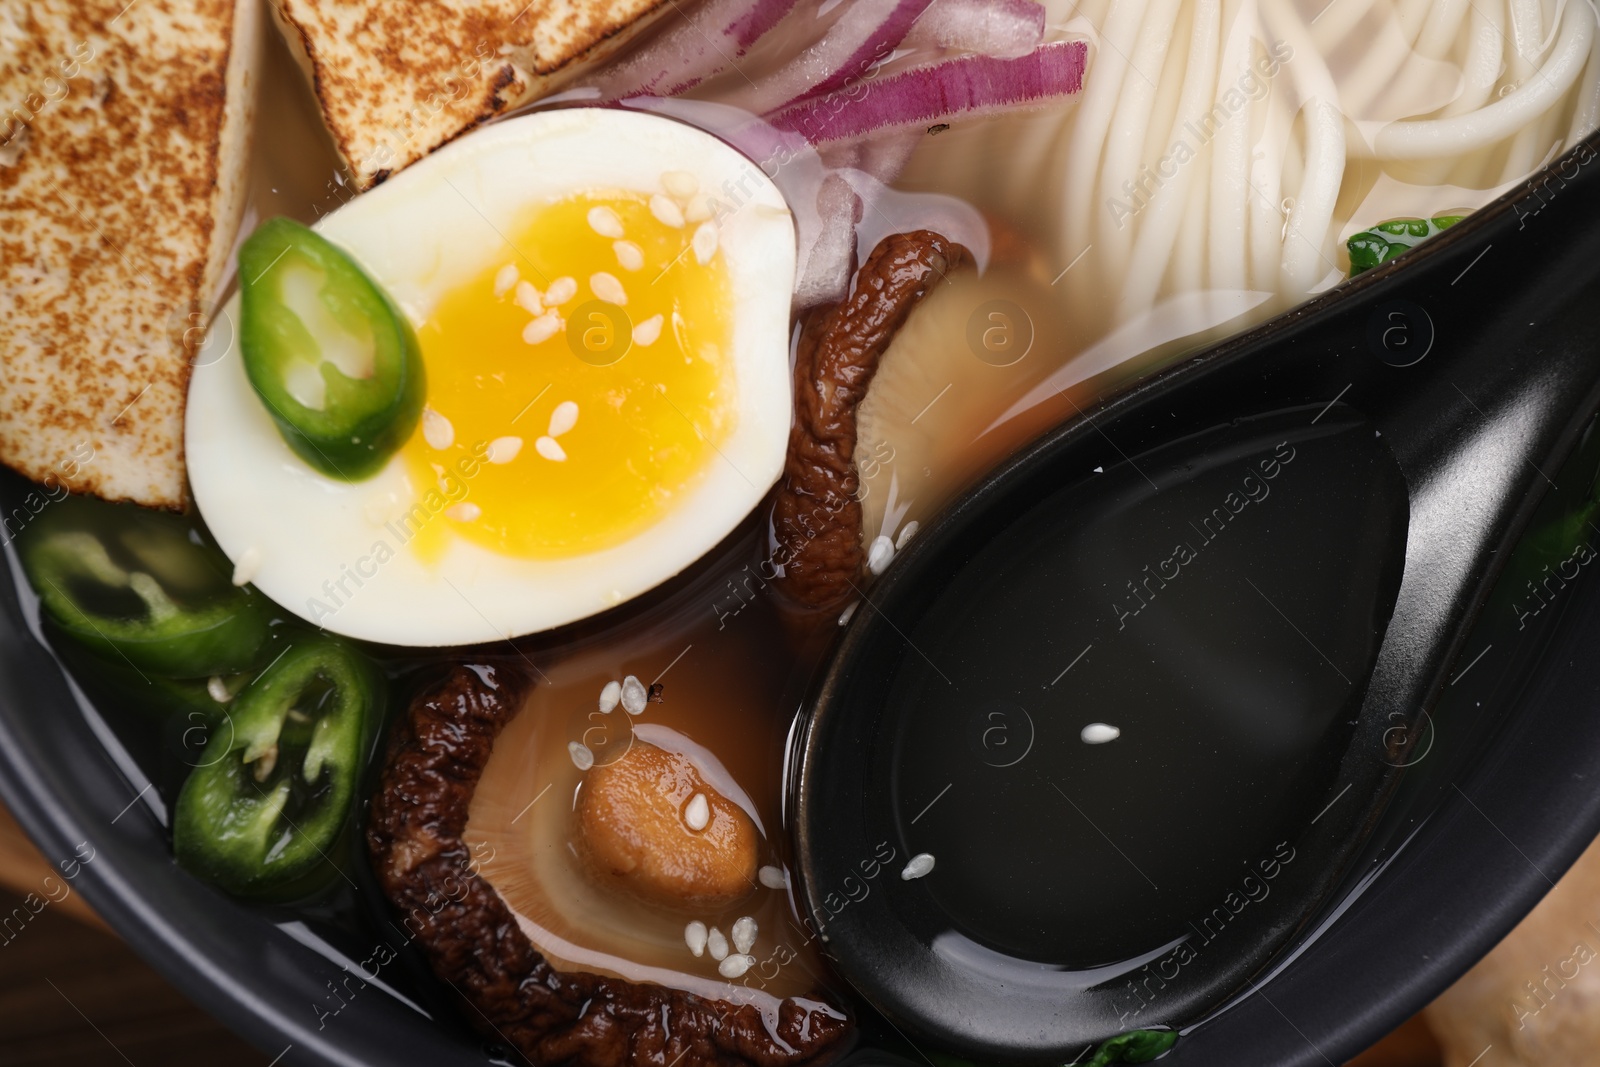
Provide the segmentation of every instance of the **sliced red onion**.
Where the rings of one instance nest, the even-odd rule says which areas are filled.
[[[669,96],[681,93],[730,68],[791,12],[799,0],[707,0],[638,51],[615,64],[609,64],[579,83],[600,90],[601,98],[612,100],[644,95]]]
[[[906,167],[916,147],[921,143],[924,131],[909,128],[866,140],[863,148],[862,157],[856,168],[887,184],[894,181]]]
[[[940,48],[1007,58],[1021,57],[1044,43],[1046,12],[1043,6],[1030,0],[934,0],[902,41],[907,48]]]
[[[901,173],[915,149],[925,135],[922,129],[913,127],[881,132],[854,142],[835,142],[822,150],[822,159],[827,166],[836,170],[851,169],[861,171],[884,183],[890,183]]]
[[[857,253],[863,261],[883,239],[894,234],[926,229],[939,233],[967,249],[980,272],[986,270],[991,256],[992,243],[989,225],[981,213],[968,202],[945,194],[897,190],[858,169],[838,172],[848,183],[861,204],[855,229]]]
[[[730,102],[761,115],[782,108],[804,97],[851,86],[869,75],[875,66],[888,58],[932,0],[849,0],[844,12],[818,39],[770,75],[762,78],[759,83],[731,97]]]
[[[814,144],[853,140],[880,130],[937,123],[947,119],[964,118],[1043,105],[1081,90],[1087,57],[1087,44],[1081,40],[1047,44],[1023,57],[1006,59],[977,55],[959,57],[868,82],[857,87],[807,99],[767,118],[774,128],[799,133]]]
[[[842,174],[834,173],[826,176],[814,191],[814,210],[796,210],[799,238],[797,272],[793,303],[797,310],[842,300],[848,290],[856,249],[855,227],[861,203],[850,183]],[[800,208],[801,204],[791,200],[791,207]]]
[[[729,143],[752,161],[752,165],[773,180],[792,207],[814,196],[814,188],[821,183],[825,167],[814,146],[796,132],[779,130],[741,109],[716,101],[646,96],[628,99],[623,107],[666,116],[706,131]]]
[[[818,95],[842,88],[867,76],[873,68],[891,54],[931,5],[932,0],[881,0],[875,5],[867,0],[855,0],[850,10],[830,31],[824,42],[831,54],[840,55],[846,47],[853,49],[833,66],[832,73],[801,91],[806,95]],[[882,11],[881,21],[871,23],[874,5]],[[786,104],[803,94],[795,93]]]

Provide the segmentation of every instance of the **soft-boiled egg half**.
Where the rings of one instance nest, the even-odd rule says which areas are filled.
[[[323,218],[314,229],[349,254],[388,294],[415,329],[426,370],[426,402],[417,430],[375,476],[350,483],[321,474],[292,452],[252,387],[228,330],[215,330],[196,362],[187,407],[187,456],[194,499],[237,576],[319,627],[352,637],[412,647],[473,643],[544,630],[608,609],[665,581],[709,550],[753,510],[782,471],[790,421],[789,314],[795,266],[795,228],[780,193],[755,164],[705,132],[668,119],[626,111],[579,108],[526,115],[474,132]],[[363,337],[320,338],[342,373],[360,375]],[[289,377],[315,406],[322,368],[308,364]],[[320,307],[308,306],[300,317],[309,331],[338,328]],[[238,323],[238,297],[223,312]]]

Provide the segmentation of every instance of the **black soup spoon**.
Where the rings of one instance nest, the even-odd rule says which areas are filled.
[[[806,707],[791,764],[790,796],[805,912],[843,977],[908,1038],[990,1063],[1064,1063],[1117,1032],[1190,1023],[1256,978],[1315,914],[1382,812],[1502,561],[1600,398],[1600,176],[1592,137],[1523,187],[1414,251],[1256,330],[1147,380],[1036,441],[980,483],[911,543],[855,613]]]

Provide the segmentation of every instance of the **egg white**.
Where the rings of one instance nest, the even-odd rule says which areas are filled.
[[[789,316],[796,252],[793,222],[782,196],[756,165],[707,133],[669,119],[626,111],[582,108],[530,114],[484,128],[457,141],[325,217],[314,228],[350,253],[392,297],[414,325],[424,321],[440,298],[511,254],[507,240],[534,205],[591,190],[659,191],[663,171],[688,171],[706,191],[736,189],[718,235],[732,290],[731,368],[737,400],[732,435],[711,457],[703,477],[678,503],[636,537],[604,551],[546,561],[509,557],[455,537],[437,562],[421,561],[386,522],[413,502],[404,461],[398,454],[373,478],[353,484],[325,477],[290,451],[248,382],[232,329],[213,329],[191,377],[186,420],[186,446],[193,497],[220,546],[247,580],[280,605],[327,630],[350,637],[405,646],[445,646],[489,641],[544,630],[611,608],[662,583],[711,549],[749,514],[782,472],[791,415]],[[239,323],[237,295],[220,312],[226,323]]]

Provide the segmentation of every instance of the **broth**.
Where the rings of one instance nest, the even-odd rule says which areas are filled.
[[[727,932],[741,915],[757,920],[756,965],[739,981],[754,1001],[771,1008],[781,997],[806,994],[822,987],[824,970],[794,918],[787,888],[753,884],[747,898],[726,909],[700,911],[652,907],[596,887],[573,845],[576,797],[585,779],[568,750],[573,741],[587,746],[597,767],[620,761],[637,742],[690,756],[713,787],[747,811],[762,838],[759,864],[785,871],[787,845],[779,802],[796,662],[769,599],[751,603],[749,612],[717,606],[728,586],[702,581],[669,604],[655,619],[627,622],[569,652],[539,658],[538,679],[521,712],[501,735],[474,796],[466,835],[477,855],[492,856],[479,869],[512,905],[524,930],[539,949],[560,965],[674,986],[715,999],[727,992],[713,957],[693,958],[685,945],[685,923],[696,919]],[[597,711],[596,698],[607,683],[631,673],[662,690],[640,715]]]

